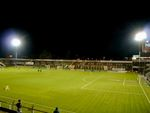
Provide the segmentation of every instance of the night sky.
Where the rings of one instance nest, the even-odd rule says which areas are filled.
[[[83,59],[85,58],[102,59],[104,56],[107,59],[122,59],[125,57],[130,57],[134,54],[138,54],[138,44],[134,40],[134,36],[135,32],[140,30],[149,25],[149,21],[150,17],[145,13],[141,13],[136,10],[120,8],[111,8],[107,11],[106,8],[98,8],[100,7],[94,8],[95,7],[90,8],[90,5],[88,8],[76,7],[65,7],[57,8],[59,7],[52,8],[48,8],[51,6],[43,6],[34,8],[24,7],[23,8],[14,10],[13,11],[9,10],[1,14],[0,23],[0,57],[5,57],[9,54],[13,54],[14,52],[10,47],[6,47],[10,44],[6,44],[6,38],[8,38],[4,35],[11,31],[20,32],[25,35],[24,39],[26,43],[22,48],[21,46],[19,53],[20,57],[33,58],[39,58],[39,55],[45,51],[51,53],[53,59],[54,58],[72,59],[79,58]]]

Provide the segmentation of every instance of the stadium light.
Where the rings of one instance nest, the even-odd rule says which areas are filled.
[[[140,42],[145,39],[147,38],[147,36],[146,32],[140,32],[135,35],[135,40]]]
[[[139,73],[140,71],[140,64],[141,50],[141,42],[147,38],[147,36],[146,32],[142,31],[143,32],[138,32],[135,36],[135,40],[139,42]]]
[[[12,46],[14,46],[16,49],[16,60],[17,58],[17,50],[20,45],[21,45],[21,41],[17,38],[13,38],[11,42]]]
[[[147,36],[146,32],[142,31],[143,32],[138,32],[135,36],[135,40],[139,42],[139,58],[141,55],[141,42],[147,38]]]

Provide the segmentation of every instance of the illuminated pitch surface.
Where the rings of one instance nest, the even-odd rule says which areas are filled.
[[[150,97],[150,87],[144,82],[142,78],[139,80],[138,74],[130,73],[102,72],[85,72],[81,71],[59,70],[49,70],[43,69],[42,72],[38,72],[37,69],[29,68],[5,68],[0,71],[0,100],[11,102],[13,98],[17,99],[21,99],[24,106],[31,106],[34,104],[35,108],[47,111],[51,113],[55,107],[58,107],[62,113],[150,113],[150,105],[149,101]],[[9,85],[9,91],[5,91],[4,88],[7,85]],[[22,110],[26,113],[32,112],[24,109]],[[38,111],[34,113],[39,113]]]

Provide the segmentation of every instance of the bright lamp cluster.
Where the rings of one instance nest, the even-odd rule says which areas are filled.
[[[137,41],[141,41],[147,38],[147,36],[146,32],[142,31],[144,32],[140,32],[135,35],[135,40]]]
[[[19,45],[20,47],[21,41],[19,39],[15,38],[14,39],[13,38],[11,42],[12,46],[18,47]]]

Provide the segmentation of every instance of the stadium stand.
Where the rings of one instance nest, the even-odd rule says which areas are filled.
[[[120,61],[104,60],[78,60],[80,59],[74,60],[64,60],[56,59],[58,60],[54,59],[17,59],[17,60],[13,58],[2,58],[1,60],[0,58],[0,62],[1,62],[7,66],[16,66],[14,65],[23,66],[29,66],[44,67],[48,68],[61,69],[61,68],[66,69],[74,69],[91,70],[96,70],[100,71],[101,70],[111,70],[115,68],[116,69],[124,69],[128,71],[131,71],[132,69],[132,63],[134,62],[130,61]]]

